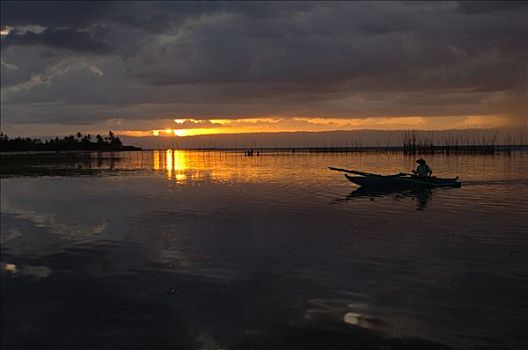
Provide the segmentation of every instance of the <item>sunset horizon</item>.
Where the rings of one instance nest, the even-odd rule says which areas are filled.
[[[110,130],[118,135],[138,138],[155,136],[164,137],[181,137],[227,135],[239,135],[261,133],[303,133],[336,132],[376,131],[399,132],[409,131],[432,132],[461,131],[477,131],[494,130],[498,132],[522,130],[528,132],[528,125],[508,123],[503,119],[487,117],[438,117],[432,121],[422,117],[366,118],[346,118],[348,119],[295,117],[290,119],[278,118],[249,118],[226,120],[228,119],[180,119],[176,122],[164,122],[165,127],[157,129],[135,130],[121,129],[119,123],[112,125],[108,124],[94,129],[93,125],[69,125],[59,128],[54,126],[51,130],[45,126],[30,128],[21,128],[19,132],[9,133],[5,130],[1,131],[12,137],[51,137],[68,135],[78,132],[94,135],[99,134],[105,134]]]

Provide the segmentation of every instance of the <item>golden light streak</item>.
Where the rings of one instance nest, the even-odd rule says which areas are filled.
[[[206,128],[202,127],[177,129],[152,130],[152,135],[159,136],[175,135],[179,137],[201,135],[250,133],[263,132],[295,132],[308,131],[312,132],[323,131],[368,129],[373,130],[407,130],[414,129],[439,130],[448,128],[487,127],[499,126],[501,118],[481,117],[424,117],[412,116],[410,117],[388,117],[347,119],[333,118],[321,118],[299,117],[287,119],[264,118],[252,120],[226,120],[222,119],[208,120],[216,125]]]
[[[166,153],[166,166],[168,180],[172,178],[173,164],[173,151],[171,150],[167,150]]]
[[[266,179],[275,178],[276,174],[268,173],[269,163],[264,166],[255,163],[248,167],[241,168],[237,166],[240,160],[240,154],[233,153],[226,158],[226,155],[220,154],[215,154],[211,155],[210,162],[204,162],[203,153],[180,150],[169,149],[165,151],[152,151],[152,168],[158,168],[157,158],[159,161],[159,171],[162,171],[168,180],[173,181],[178,184],[182,184],[189,183],[190,180],[207,181],[212,180],[225,182],[228,181],[238,181],[242,178],[247,179],[254,178],[256,173],[260,168],[263,173],[260,179]]]
[[[183,171],[187,169],[188,169],[188,162],[187,153],[179,150],[174,150],[173,153],[174,162],[173,165],[173,169],[176,171]]]
[[[156,130],[121,130],[116,132],[119,136],[123,135],[124,136],[138,137],[153,136],[159,136],[159,132]]]
[[[216,124],[232,125],[233,124],[247,124],[270,123],[278,123],[284,120],[288,120],[283,117],[269,117],[265,118],[251,118],[229,119],[210,119],[209,121]]]
[[[153,151],[153,170],[160,170],[160,152],[158,150],[154,150],[156,151]]]
[[[290,118],[269,117],[265,118],[217,119],[200,120],[194,119],[173,119],[178,124],[183,126],[179,128],[154,129],[149,131],[143,130],[131,130],[118,132],[119,135],[139,137],[146,136],[181,137],[201,135],[282,132],[301,132],[371,130],[432,130],[462,129],[473,128],[478,129],[508,126],[507,119],[500,116],[487,115],[483,116],[425,117],[421,116],[387,117],[352,118],[326,118],[302,116]],[[192,123],[197,125],[193,127]]]
[[[174,178],[178,183],[187,179],[187,172],[189,168],[189,153],[184,151],[169,149],[165,151],[154,150],[153,153],[152,168],[155,170],[165,170],[167,178],[170,179]],[[165,161],[162,165],[160,161],[161,160]]]

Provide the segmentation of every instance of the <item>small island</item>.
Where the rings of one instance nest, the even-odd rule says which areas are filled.
[[[136,151],[142,149],[134,146],[127,146],[123,145],[120,139],[110,130],[107,136],[102,136],[98,134],[95,137],[95,141],[92,141],[92,136],[89,134],[83,135],[80,131],[73,135],[68,136],[61,138],[57,137],[44,140],[28,138],[9,138],[5,133],[0,133],[0,152],[10,152],[51,151],[55,152],[68,151],[94,151],[98,152],[109,151]]]

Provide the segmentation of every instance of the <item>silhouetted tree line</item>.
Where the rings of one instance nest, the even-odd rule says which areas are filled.
[[[43,141],[39,139],[23,138],[19,137],[10,139],[5,133],[0,133],[0,151],[6,152],[15,151],[100,151],[111,151],[134,150],[141,149],[133,146],[123,146],[121,140],[110,130],[107,137],[96,134],[94,142],[90,134],[84,135],[79,132],[76,135],[72,135],[61,138],[57,137]]]

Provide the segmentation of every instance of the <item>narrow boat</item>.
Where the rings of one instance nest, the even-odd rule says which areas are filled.
[[[397,188],[420,187],[460,187],[461,183],[458,181],[458,177],[452,178],[426,177],[419,177],[411,174],[401,173],[393,175],[383,175],[353,170],[342,169],[340,168],[328,167],[332,170],[355,174],[356,176],[345,174],[345,177],[351,182],[361,186],[370,187],[390,187]]]

